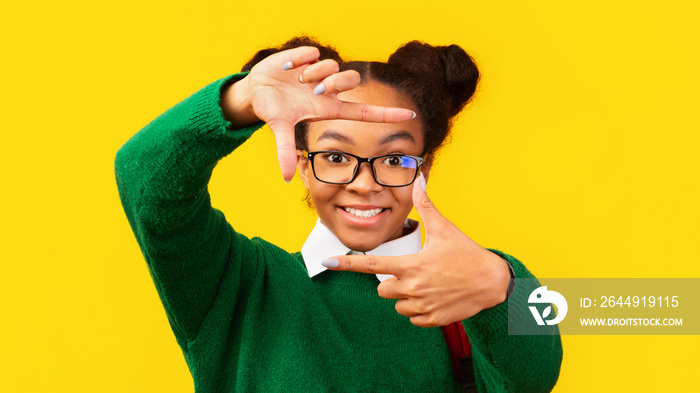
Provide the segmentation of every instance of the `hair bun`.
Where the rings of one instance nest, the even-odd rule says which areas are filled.
[[[423,81],[424,86],[429,84],[440,87],[442,97],[450,104],[447,110],[449,117],[453,117],[459,113],[474,94],[479,78],[479,71],[471,57],[459,45],[439,46],[434,46],[418,41],[411,41],[401,46],[395,53],[391,55],[387,63],[400,68],[404,71]]]
[[[452,104],[452,117],[460,112],[471,98],[475,92],[479,77],[479,71],[471,57],[460,47],[456,45],[445,46],[437,47],[439,57],[444,65],[445,74],[444,72],[446,90],[450,93]]]

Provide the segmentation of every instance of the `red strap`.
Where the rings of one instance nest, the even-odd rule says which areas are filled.
[[[451,357],[453,363],[455,374],[461,382],[462,378],[460,370],[460,359],[466,357],[471,357],[472,355],[471,344],[461,321],[459,321],[445,326],[441,327],[443,334],[449,348]]]

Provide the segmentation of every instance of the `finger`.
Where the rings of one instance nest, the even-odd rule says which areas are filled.
[[[288,122],[284,121],[271,121],[268,123],[275,137],[277,151],[278,161],[283,178],[288,184],[293,177],[296,169],[296,147],[294,137],[294,126]]]
[[[301,47],[295,48],[285,51],[279,53],[279,55],[283,64],[281,67],[285,70],[292,70],[304,65],[316,62],[320,56],[320,52],[318,48],[309,46],[303,46]]]
[[[333,270],[341,270],[352,271],[371,274],[391,274],[398,278],[405,272],[407,261],[404,257],[395,257],[368,255],[345,255],[331,258],[322,262],[322,265]]]
[[[395,277],[391,277],[386,279],[379,284],[377,288],[378,295],[383,298],[388,299],[400,299],[408,297],[401,293],[399,280]]]
[[[412,119],[417,115],[413,111],[404,108],[384,107],[358,103],[339,101],[339,106],[336,118],[350,120],[372,122],[400,122]]]
[[[401,315],[408,317],[413,317],[421,314],[415,309],[414,302],[408,299],[402,299],[398,300],[395,306],[396,311]]]
[[[421,170],[419,177],[414,182],[412,193],[413,204],[422,221],[426,231],[426,239],[429,232],[436,232],[445,227],[445,225],[452,225],[438,210],[432,202],[423,187],[428,185]]]
[[[413,325],[426,328],[430,327],[434,327],[445,326],[452,322],[448,322],[440,320],[431,313],[429,314],[420,314],[410,317],[410,321]]]
[[[312,64],[305,68],[302,72],[302,76],[304,83],[316,83],[321,81],[329,76],[338,72],[339,71],[339,67],[338,63],[334,60],[330,59],[326,59],[319,62]]]
[[[361,80],[359,73],[353,70],[349,70],[338,73],[335,73],[330,75],[321,81],[314,89],[314,94],[318,95],[323,94],[331,94],[353,89],[359,85]]]

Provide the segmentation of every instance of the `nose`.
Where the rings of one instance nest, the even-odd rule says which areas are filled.
[[[346,185],[346,189],[352,191],[356,192],[359,194],[365,194],[382,191],[383,187],[376,182],[374,178],[370,164],[366,162],[360,164],[358,169],[358,173],[354,181]]]

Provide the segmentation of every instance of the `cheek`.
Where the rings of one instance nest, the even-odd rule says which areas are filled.
[[[317,208],[323,208],[329,205],[335,193],[337,192],[336,187],[318,181],[313,177],[309,179],[309,186],[308,190],[314,203]]]
[[[407,215],[413,207],[412,194],[411,186],[407,186],[400,189],[395,189],[394,196],[397,201],[399,205],[399,211],[405,211]]]

